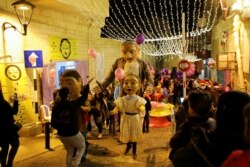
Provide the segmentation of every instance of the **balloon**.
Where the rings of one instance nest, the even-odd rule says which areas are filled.
[[[88,51],[88,55],[92,57],[92,58],[96,58],[97,53],[96,52],[94,49],[90,48]]]
[[[56,75],[56,70],[54,69],[50,69],[49,74],[50,72],[50,77],[54,78]]]
[[[190,66],[188,70],[186,72],[187,76],[189,77],[195,73],[195,64],[190,64]]]
[[[158,102],[154,101],[150,101],[152,108],[156,108],[158,104]]]
[[[124,70],[121,68],[117,68],[115,71],[115,76],[116,76],[118,80],[122,80],[124,77]]]
[[[138,34],[136,37],[136,43],[140,45],[141,44],[144,42],[144,35],[142,34]]]
[[[183,77],[183,72],[179,70],[177,72],[177,78],[180,79]]]

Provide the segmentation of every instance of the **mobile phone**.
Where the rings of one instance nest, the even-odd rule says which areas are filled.
[[[181,97],[180,100],[182,104],[184,100],[184,97]]]

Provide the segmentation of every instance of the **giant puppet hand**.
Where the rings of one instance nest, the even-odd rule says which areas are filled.
[[[100,94],[102,92],[102,88],[101,90],[100,86],[96,85],[93,89],[93,90],[95,93],[96,94]]]
[[[97,87],[96,85],[93,89],[96,95],[97,94],[101,94],[101,92],[104,96],[109,97],[110,94],[107,89],[104,88],[100,82],[96,81],[97,85]]]

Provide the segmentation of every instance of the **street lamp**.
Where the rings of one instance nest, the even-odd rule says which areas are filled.
[[[25,35],[27,34],[27,28],[31,20],[33,12],[33,9],[36,7],[33,4],[25,0],[19,0],[13,3],[12,4],[12,5],[14,8],[16,14],[20,23],[23,27],[23,30],[19,31],[14,25],[8,22],[4,22],[2,26],[3,31],[4,31],[9,28],[12,28],[18,31],[20,34]]]

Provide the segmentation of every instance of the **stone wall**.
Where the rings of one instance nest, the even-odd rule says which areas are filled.
[[[104,74],[106,75],[109,71],[111,66],[114,62],[114,60],[120,56],[120,42],[116,41],[116,40],[100,38],[100,25],[95,23],[95,20],[90,19],[80,14],[76,15],[47,8],[37,6],[34,11],[32,19],[27,31],[27,35],[24,36],[10,28],[6,29],[4,32],[0,33],[0,57],[9,56],[10,58],[0,58],[0,64],[13,63],[19,62],[24,63],[24,50],[42,50],[43,58],[43,65],[55,62],[50,60],[49,39],[48,41],[49,36],[54,36],[62,38],[66,38],[75,39],[77,42],[77,54],[79,55],[78,60],[83,60],[88,62],[89,74],[90,77],[96,77],[96,59],[90,57],[87,52],[89,48],[93,48],[99,53],[104,56],[105,61]],[[9,22],[14,25],[20,30],[21,27],[11,5],[13,1],[5,0],[0,0],[0,21],[1,27],[4,22]],[[38,97],[34,97],[35,95],[33,91],[33,82],[32,69],[26,69],[26,72],[29,78],[27,83],[34,99],[38,98],[39,106],[42,104],[41,82],[38,83]],[[13,89],[12,85],[8,83],[4,83],[4,87],[9,86],[8,90],[4,93],[8,92],[12,93]],[[40,80],[42,68],[37,68],[36,70],[38,74],[38,81]],[[95,82],[92,82],[91,87],[95,86]],[[2,82],[6,80],[4,78],[0,78]],[[34,114],[34,111],[26,111],[33,114]]]
[[[231,71],[230,74],[234,87],[234,89],[239,90],[245,91],[249,93],[250,93],[250,72],[248,72],[244,71],[243,69],[245,65],[249,65],[250,64],[249,60],[250,54],[249,46],[250,34],[246,33],[247,29],[249,29],[250,25],[249,19],[247,18],[242,18],[240,14],[240,30],[238,31],[239,35],[239,47],[238,49],[235,45],[234,26],[234,16],[225,20],[221,19],[217,25],[213,27],[212,36],[212,46],[211,55],[214,59],[218,60],[218,53],[227,52],[237,52],[238,55],[241,60],[242,58],[242,62],[238,61],[238,69],[235,71]],[[227,40],[224,49],[221,44],[221,43],[223,39],[222,35],[225,30],[228,34]],[[240,85],[240,78],[241,73],[239,70],[243,70],[243,72],[242,73],[244,82],[244,86]],[[239,69],[239,67],[242,67],[242,69]],[[247,49],[245,48],[248,47]],[[238,51],[236,50],[239,49]]]

